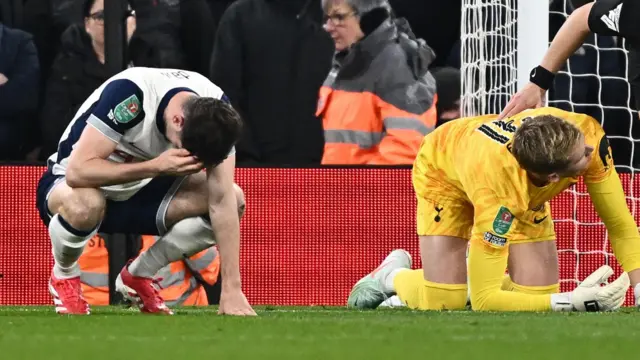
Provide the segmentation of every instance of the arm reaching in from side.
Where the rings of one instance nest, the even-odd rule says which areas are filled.
[[[569,57],[582,45],[590,32],[589,23],[589,15],[594,3],[589,3],[575,10],[567,19],[554,38],[539,66],[532,73],[532,80],[519,91],[514,96],[500,114],[499,119],[507,118],[529,108],[537,108],[543,106],[545,94],[552,82],[555,73],[560,70]]]
[[[220,300],[219,314],[238,315],[257,315],[246,298],[242,290],[239,263],[240,238],[239,221],[236,196],[234,185],[235,156],[231,156],[217,166],[207,170],[207,174],[209,206],[209,214],[215,239],[217,240],[221,264],[222,288]]]

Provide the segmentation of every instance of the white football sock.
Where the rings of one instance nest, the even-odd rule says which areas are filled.
[[[146,251],[139,256],[129,265],[128,269],[131,274],[138,277],[145,277],[149,278],[154,277],[159,270],[173,262],[193,255],[212,246],[216,243],[213,237],[213,233],[210,225],[207,221],[200,217],[193,217],[182,220],[177,223],[163,236],[159,239]]]
[[[81,255],[87,242],[97,233],[97,228],[89,232],[75,229],[69,224],[57,213],[51,219],[48,229],[52,244],[52,251],[55,262],[53,270],[53,275],[58,279],[66,279],[80,276],[80,269],[77,262]]]
[[[402,268],[398,268],[393,270],[385,277],[383,284],[383,288],[382,290],[386,293],[396,293],[394,285],[394,280],[396,276],[400,273],[404,271],[409,271],[412,269]]]

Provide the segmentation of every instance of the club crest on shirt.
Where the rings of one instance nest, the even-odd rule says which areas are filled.
[[[501,206],[493,222],[493,229],[495,233],[499,235],[503,235],[508,232],[513,222],[514,217],[512,213],[505,207]]]
[[[113,110],[114,116],[116,121],[120,123],[126,124],[132,120],[140,113],[141,109],[141,105],[139,100],[135,94],[122,101]]]

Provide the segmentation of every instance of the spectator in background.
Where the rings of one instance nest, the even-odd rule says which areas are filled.
[[[23,31],[10,28],[0,23],[0,160],[23,160],[25,153],[24,145],[27,141],[26,137],[27,131],[33,124],[33,120],[37,114],[38,100],[39,70],[39,62],[36,49],[31,35]]]
[[[431,70],[436,82],[438,98],[436,105],[437,113],[437,120],[436,127],[441,125],[447,122],[461,117],[461,109],[460,72],[458,69],[450,67],[444,67]]]
[[[211,62],[211,58],[215,40],[215,36],[222,16],[227,8],[234,0],[180,0],[180,35],[189,69],[204,75],[209,74]]]
[[[217,31],[211,66],[211,79],[224,90],[245,121],[245,133],[236,147],[238,163],[291,164],[319,164],[322,154],[323,143],[321,122],[314,116],[318,91],[330,68],[334,48],[330,38],[321,26],[322,11],[319,0],[239,0],[231,5],[224,13]]]
[[[40,117],[42,136],[42,146],[39,158],[44,159],[56,152],[58,142],[67,126],[80,106],[92,92],[111,76],[105,65],[104,40],[104,0],[84,0],[84,23],[71,25],[62,35],[60,52],[54,61],[50,77],[47,83],[44,102]],[[123,15],[127,20],[127,35],[130,40],[136,28],[135,12],[129,10]]]
[[[180,10],[178,6],[178,0],[128,0],[132,7],[136,12],[137,28],[130,41],[129,52],[130,58],[136,66],[160,68],[188,69],[187,61],[180,35]]]
[[[337,52],[334,59],[334,66],[321,89],[317,114],[323,118],[325,147],[322,164],[384,165],[413,163],[423,137],[436,126],[436,83],[428,68],[435,55],[423,40],[415,38],[408,25],[403,19],[391,19],[388,0],[323,0],[322,4],[326,15],[325,28],[334,40]]]

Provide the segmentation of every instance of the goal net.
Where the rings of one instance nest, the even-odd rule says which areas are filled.
[[[574,8],[574,3],[570,0],[463,0],[461,28],[461,57],[461,103],[463,116],[499,113],[519,88],[528,82],[529,71],[540,62],[550,41]],[[629,207],[637,221],[640,220],[636,193],[640,187],[640,182],[630,174],[638,165],[634,159],[636,139],[640,138],[633,130],[636,115],[632,110],[631,90],[626,80],[628,56],[622,40],[611,36],[590,35],[583,46],[570,58],[557,76],[553,87],[548,94],[548,104],[567,110],[591,115],[603,124],[612,147],[615,163],[625,186]],[[558,239],[562,289],[571,289],[590,272],[606,262],[619,270],[608,241],[606,230],[593,209],[584,184],[579,184],[560,195],[552,208]]]

